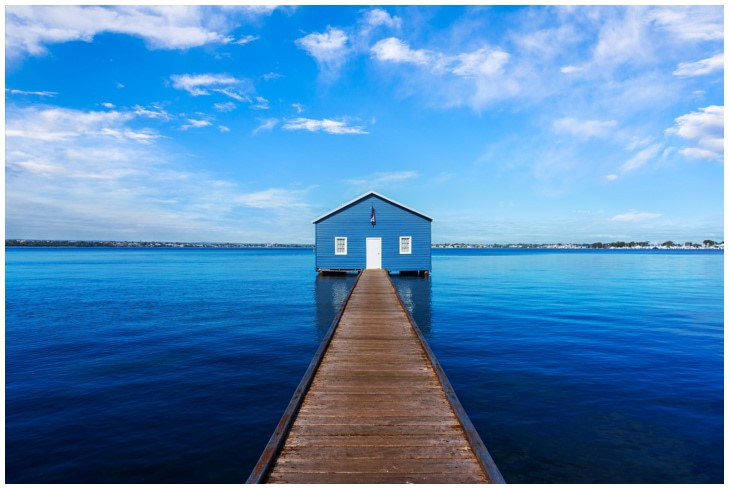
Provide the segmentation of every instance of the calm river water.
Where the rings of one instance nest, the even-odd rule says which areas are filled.
[[[243,483],[257,460],[355,277],[317,277],[312,250],[152,249],[7,249],[6,254],[6,483]],[[724,438],[723,405],[723,251],[433,250],[433,274],[429,279],[392,277],[508,483],[723,483]]]

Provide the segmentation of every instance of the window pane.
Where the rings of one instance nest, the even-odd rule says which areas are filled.
[[[335,254],[339,254],[343,255],[347,253],[346,246],[346,238],[342,237],[338,237],[336,238],[335,239]]]
[[[400,240],[400,253],[403,254],[407,254],[411,253],[411,237],[401,237]]]

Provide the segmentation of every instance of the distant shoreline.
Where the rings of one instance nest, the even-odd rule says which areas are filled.
[[[314,244],[268,243],[198,243],[151,241],[107,241],[6,239],[5,247],[67,247],[90,248],[201,248],[246,249],[276,249],[295,248],[314,249]],[[717,250],[724,250],[724,241],[716,242],[712,240],[705,240],[700,243],[685,242],[679,243],[668,241],[662,243],[638,242],[623,242],[580,244],[530,244],[526,243],[514,244],[482,244],[448,243],[433,244],[432,249],[638,249],[651,250],[655,249],[704,250],[708,249]]]

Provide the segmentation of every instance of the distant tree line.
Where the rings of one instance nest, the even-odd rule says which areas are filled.
[[[313,248],[312,244],[251,243],[192,243],[149,241],[100,241],[78,240],[45,240],[23,239],[5,239],[5,247],[83,247],[170,248]],[[643,248],[659,247],[664,248],[692,248],[696,249],[705,248],[722,247],[724,243],[706,239],[702,243],[666,241],[660,244],[652,244],[648,241],[630,242],[619,241],[607,243],[597,242],[589,244],[532,244],[528,243],[510,244],[477,244],[457,243],[433,244],[433,248],[563,248],[567,249],[582,248],[602,249]]]
[[[585,249],[622,249],[626,248],[645,249],[657,247],[664,248],[688,248],[699,249],[704,248],[723,247],[724,241],[719,242],[708,239],[700,243],[687,242],[681,243],[670,241],[652,244],[648,241],[642,241],[638,242],[634,241],[627,242],[623,241],[609,242],[605,243],[601,242],[577,244],[565,244],[561,243],[543,244],[526,243],[512,244],[478,244],[454,243],[434,244],[433,248],[526,248],[531,249],[538,248]]]
[[[307,244],[256,243],[192,243],[149,241],[95,241],[73,240],[44,240],[22,239],[5,239],[5,247],[117,247],[136,248],[140,247],[151,248],[311,248],[314,246]]]
[[[604,243],[599,242],[588,245],[591,248],[635,248],[637,247],[642,248],[651,247],[650,243],[646,241],[638,242],[633,241],[629,242],[617,241],[618,242]],[[703,241],[703,244],[699,243],[694,243],[689,241],[682,243],[677,243],[670,240],[655,246],[670,248],[676,247],[693,248],[702,248],[711,247],[722,244],[723,242],[718,242],[708,239]]]

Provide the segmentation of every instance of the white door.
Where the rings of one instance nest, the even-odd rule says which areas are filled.
[[[382,269],[381,242],[381,238],[372,238],[368,237],[366,240],[366,269]]]

